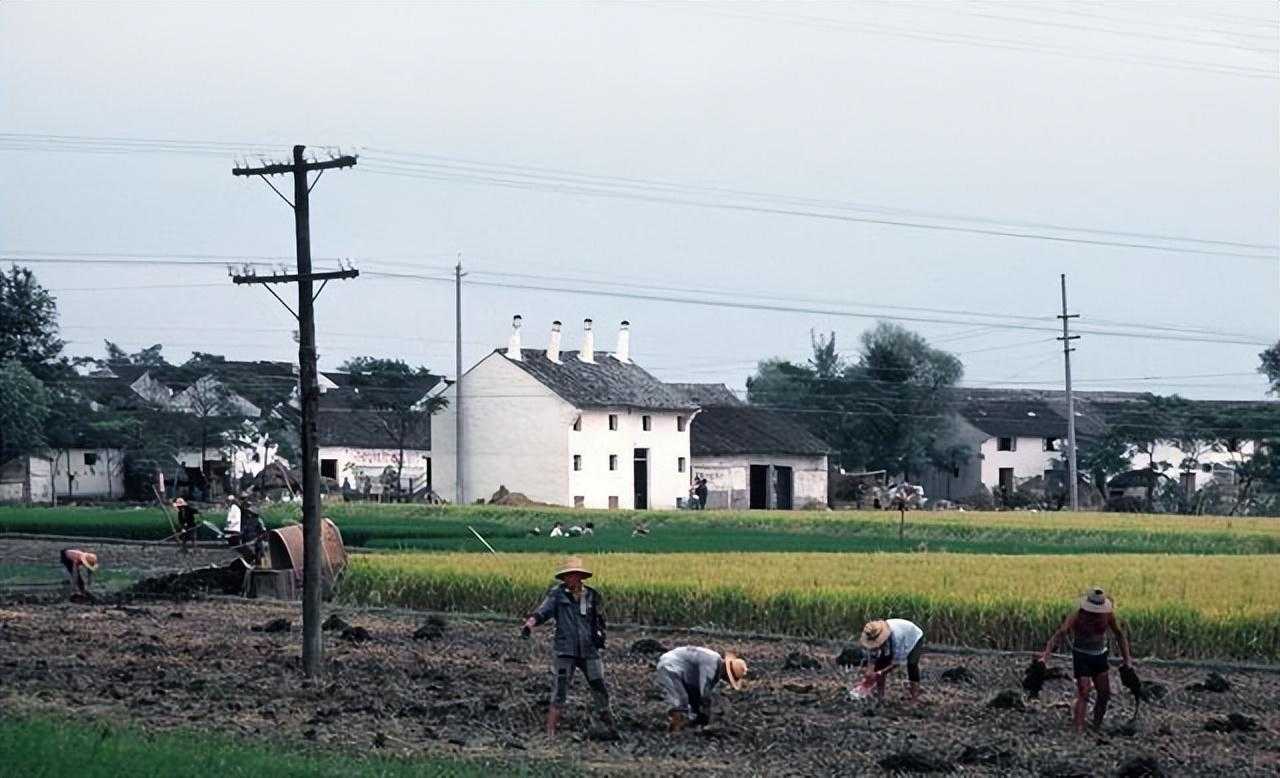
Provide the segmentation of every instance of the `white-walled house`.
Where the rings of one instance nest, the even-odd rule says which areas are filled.
[[[546,350],[521,348],[518,316],[509,348],[489,354],[462,376],[460,398],[457,383],[442,392],[449,404],[433,420],[434,481],[436,493],[448,501],[461,503],[488,498],[502,486],[542,503],[589,508],[675,509],[687,500],[691,474],[689,428],[697,408],[629,359],[629,324],[623,322],[615,354],[596,353],[590,320],[586,321],[581,349],[562,352],[559,321],[555,323]],[[456,494],[455,431],[460,406],[463,495]]]
[[[686,399],[701,407],[691,426],[691,448],[694,476],[707,479],[707,508],[788,510],[809,507],[825,507],[828,502],[828,458],[831,448],[794,419],[775,411],[750,406],[739,400],[724,384],[668,384]]]
[[[6,462],[0,470],[0,502],[51,503],[57,500],[80,499],[118,499],[124,496],[124,453],[116,448],[73,448],[39,455],[18,457]]]

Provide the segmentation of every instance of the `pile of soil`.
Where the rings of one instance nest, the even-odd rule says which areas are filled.
[[[519,507],[556,507],[549,504],[532,500],[523,493],[509,491],[505,486],[500,486],[498,490],[494,493],[488,501],[488,504],[497,505]]]
[[[1187,691],[1221,693],[1225,693],[1231,689],[1231,684],[1227,679],[1218,673],[1214,672],[1210,672],[1204,681],[1190,684],[1186,686]]]
[[[237,562],[225,566],[201,568],[190,572],[174,573],[141,580],[130,589],[132,593],[138,595],[163,596],[178,599],[190,599],[209,594],[237,595],[243,592],[245,568],[242,563]]]

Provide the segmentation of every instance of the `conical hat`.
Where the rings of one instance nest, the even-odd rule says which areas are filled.
[[[581,557],[575,556],[571,556],[566,558],[560,569],[555,574],[556,579],[562,579],[567,574],[573,572],[581,573],[585,579],[592,576],[592,572],[586,568]]]

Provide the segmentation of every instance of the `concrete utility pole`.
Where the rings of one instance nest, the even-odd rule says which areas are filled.
[[[461,251],[455,269],[455,392],[454,396],[455,428],[455,505],[466,505],[464,494],[463,461],[462,447],[463,441],[462,395],[463,385],[462,341],[462,277],[466,274],[462,273]]]
[[[322,546],[320,516],[320,479],[316,430],[319,392],[313,303],[330,279],[355,278],[359,272],[353,269],[316,273],[312,272],[309,226],[309,192],[315,182],[308,182],[307,172],[317,171],[316,182],[325,169],[352,167],[357,163],[355,156],[343,156],[324,161],[307,162],[303,157],[304,145],[295,145],[292,163],[272,164],[257,168],[233,168],[234,176],[260,176],[295,212],[297,273],[270,276],[242,275],[232,276],[235,284],[264,284],[269,292],[296,317],[299,323],[299,370],[302,418],[300,436],[303,464],[303,669],[307,677],[318,677],[322,669],[323,648],[321,638]],[[268,286],[277,283],[297,283],[298,293],[297,312]],[[266,177],[279,174],[293,174],[294,199],[291,203]],[[314,280],[323,280],[320,290],[313,292]]]
[[[1065,375],[1065,390],[1067,410],[1068,432],[1067,451],[1070,504],[1072,512],[1079,509],[1074,399],[1072,391],[1070,353],[1075,350],[1069,344],[1080,337],[1069,335],[1069,320],[1079,316],[1075,314],[1068,314],[1067,303],[1065,274],[1061,274],[1062,315],[1058,316],[1062,321],[1063,336],[1057,339],[1063,342]]]

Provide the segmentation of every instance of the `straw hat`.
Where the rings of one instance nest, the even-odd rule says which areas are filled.
[[[91,571],[97,572],[98,568],[98,562],[96,554],[91,552],[83,553],[82,560],[82,564]]]
[[[744,679],[748,671],[747,665],[745,661],[732,652],[726,651],[724,657],[725,671],[728,682],[733,689],[737,690],[741,690]]]
[[[890,629],[887,621],[881,620],[875,620],[868,623],[863,627],[859,641],[860,646],[865,649],[874,649],[878,648],[888,641],[890,634]]]
[[[173,502],[173,506],[176,508],[184,507],[188,505],[184,498],[178,496]]]
[[[1079,604],[1080,609],[1087,612],[1104,614],[1113,612],[1114,609],[1112,600],[1106,596],[1105,591],[1099,587],[1093,587],[1084,593]]]
[[[584,578],[591,578],[592,572],[586,568],[581,557],[575,556],[568,556],[559,570],[555,573],[555,577],[562,580],[569,573],[575,572],[581,573]]]

